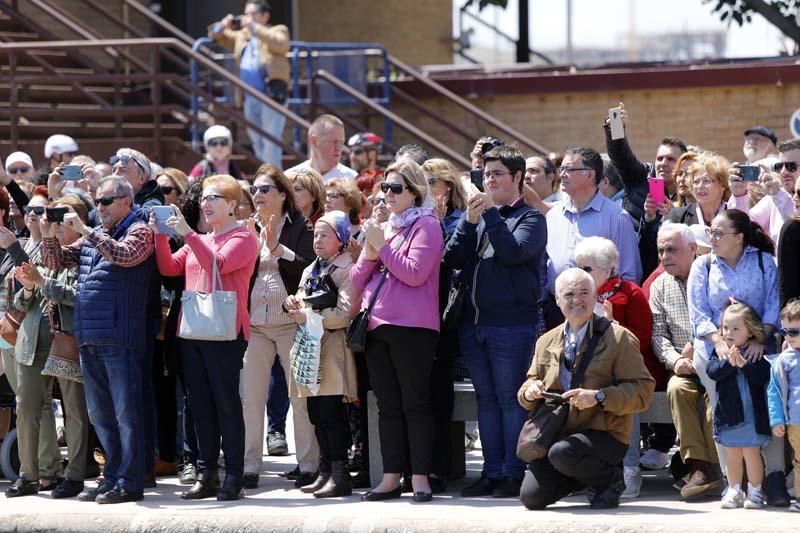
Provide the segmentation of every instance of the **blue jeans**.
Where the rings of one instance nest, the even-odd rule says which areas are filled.
[[[478,408],[478,422],[484,462],[482,476],[492,479],[507,477],[520,480],[524,477],[525,464],[515,454],[520,431],[527,417],[527,412],[518,404],[517,393],[526,377],[531,360],[533,345],[536,339],[536,325],[506,327],[489,327],[467,324],[461,326],[459,333],[460,347],[476,392]]]
[[[641,438],[640,429],[640,422],[639,413],[632,415],[632,430],[630,443],[622,464],[626,467],[639,467],[640,455],[640,442]]]
[[[269,385],[268,398],[266,405],[267,411],[268,433],[279,432],[285,435],[286,431],[286,421],[288,412],[290,405],[290,399],[286,377],[279,359],[280,355],[275,358],[272,368]]]
[[[84,383],[89,418],[106,453],[104,479],[116,487],[135,493],[141,493],[143,489],[144,465],[144,433],[141,428],[143,407],[142,390],[142,373],[143,357],[142,352],[119,346],[89,345],[80,347],[80,360]]]
[[[282,138],[286,119],[284,115],[274,111],[265,104],[248,95],[244,95],[244,115],[249,121],[258,125],[266,132],[278,139]],[[282,147],[263,136],[253,129],[247,129],[248,135],[251,141],[255,155],[263,163],[270,163],[282,170]]]

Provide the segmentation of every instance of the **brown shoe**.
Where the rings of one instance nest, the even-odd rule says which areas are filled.
[[[177,475],[177,462],[168,462],[163,460],[159,457],[156,457],[155,462],[155,474],[157,477]]]
[[[713,466],[709,462],[694,460],[692,463],[692,471],[688,483],[681,488],[681,497],[688,500],[703,497],[716,496],[716,493],[710,494],[712,490],[722,487],[722,480],[721,476]]]

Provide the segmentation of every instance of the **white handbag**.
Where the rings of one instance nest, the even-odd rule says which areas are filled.
[[[213,261],[212,286],[210,293],[197,291],[199,276],[195,286],[195,290],[185,290],[182,295],[182,310],[178,336],[184,339],[211,341],[227,341],[234,340],[239,336],[236,328],[237,306],[237,292],[217,290],[218,285],[222,289],[222,283],[216,260]]]

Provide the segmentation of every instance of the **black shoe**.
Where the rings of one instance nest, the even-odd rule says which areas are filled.
[[[156,477],[154,472],[146,474],[145,474],[143,482],[143,487],[146,488],[156,488]]]
[[[517,498],[520,496],[521,480],[505,477],[497,485],[492,492],[492,496],[495,498],[509,498],[513,497]]]
[[[622,468],[618,468],[612,482],[606,487],[601,490],[596,488],[590,497],[587,489],[587,495],[590,501],[590,507],[593,509],[611,509],[619,507],[620,496],[625,489],[625,485],[622,479]]]
[[[786,488],[786,479],[783,472],[773,472],[766,476],[765,483],[765,492],[767,505],[775,507],[789,507],[789,495]]]
[[[197,478],[197,473],[195,465],[191,463],[187,462],[179,466],[178,475],[179,482],[183,485],[190,485],[194,484]]]
[[[387,500],[400,498],[402,494],[401,488],[399,485],[397,488],[387,492],[383,492],[369,491],[364,494],[361,499],[363,501],[383,501]]]
[[[78,481],[65,478],[51,493],[51,498],[56,499],[71,498],[79,495],[83,491],[84,487],[83,481]]]
[[[10,498],[23,496],[34,495],[39,492],[39,480],[29,481],[21,477],[19,477],[5,492],[6,497]]]
[[[95,488],[87,489],[78,494],[77,499],[80,501],[90,502],[94,502],[98,496],[107,492],[114,487],[109,483],[102,483]]]
[[[410,475],[405,475],[404,473],[401,483],[401,493],[414,493],[411,477]]]
[[[299,477],[295,480],[295,488],[301,488],[312,484],[317,478],[318,472],[301,472]]]
[[[432,494],[439,494],[445,492],[447,488],[447,481],[445,477],[433,477],[429,476],[429,483],[432,490]]]
[[[223,486],[219,490],[217,494],[217,501],[232,501],[242,499],[244,496],[243,479],[230,476],[226,476]]]
[[[353,488],[357,489],[370,488],[371,484],[370,476],[368,471],[359,471],[356,476],[352,477],[352,484]]]
[[[106,492],[101,494],[96,497],[95,502],[99,504],[114,504],[141,501],[144,497],[143,492],[131,492],[125,489],[117,488],[116,487]]]
[[[297,480],[299,477],[301,473],[299,465],[298,464],[293,470],[279,474],[279,477],[281,477],[285,478],[289,480]]]
[[[461,493],[461,497],[475,497],[492,495],[494,490],[500,482],[500,480],[488,478],[483,476],[472,484],[462,489]]]
[[[202,499],[216,496],[218,494],[219,486],[219,479],[215,468],[213,473],[198,476],[197,480],[189,490],[181,494],[181,498],[185,500],[191,500]]]
[[[39,483],[38,490],[40,492],[48,492],[53,490],[66,478],[60,477],[48,479],[41,479]]]
[[[350,474],[347,468],[346,460],[331,461],[331,472],[326,484],[312,494],[317,498],[329,498],[347,496],[352,495],[352,486]]]
[[[246,473],[243,477],[243,488],[248,489],[254,489],[258,487],[259,481],[259,475],[254,473]]]
[[[419,503],[428,502],[432,501],[433,497],[433,492],[424,492],[420,491],[414,493],[413,497],[413,501]]]
[[[323,488],[327,483],[331,476],[331,462],[326,459],[321,459],[320,462],[319,474],[313,483],[305,486],[300,489],[302,493],[313,493]]]

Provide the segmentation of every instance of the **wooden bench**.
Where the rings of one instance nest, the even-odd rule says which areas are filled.
[[[464,422],[477,420],[477,404],[474,388],[471,382],[455,382],[454,387],[454,408],[451,420],[456,423],[456,431],[457,439],[454,439],[453,470],[455,478],[464,473],[465,469],[465,456],[463,451],[459,455],[457,446],[463,447]],[[380,445],[377,400],[371,390],[368,397],[369,455],[371,482],[374,487],[382,480],[383,466]],[[656,392],[647,411],[640,413],[640,423],[673,423],[669,403],[665,392]]]

